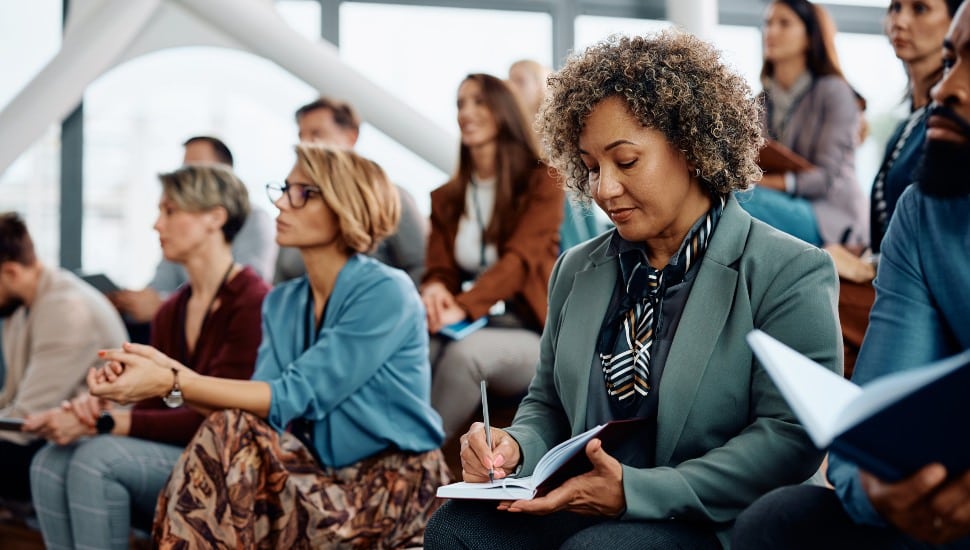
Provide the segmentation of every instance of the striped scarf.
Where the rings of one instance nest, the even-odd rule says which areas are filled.
[[[667,287],[680,283],[689,270],[703,255],[725,203],[722,198],[693,226],[686,236],[677,254],[661,271],[650,267],[643,249],[630,250],[620,254],[621,275],[624,283],[622,297],[608,316],[600,335],[599,355],[609,398],[624,406],[637,406],[650,391],[649,377],[654,336],[659,331],[663,296]]]

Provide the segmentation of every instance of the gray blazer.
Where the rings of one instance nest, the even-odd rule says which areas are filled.
[[[635,469],[624,465],[623,482],[627,508],[623,519],[653,520],[675,518],[723,523],[722,538],[739,512],[761,495],[774,488],[807,480],[818,468],[822,458],[763,369],[755,361],[743,337],[757,327],[838,373],[842,370],[841,335],[837,315],[838,279],[829,254],[753,219],[730,198],[704,256],[669,351],[660,385],[655,468]],[[549,314],[541,340],[540,358],[536,374],[508,432],[517,440],[522,450],[523,472],[531,472],[539,457],[560,441],[587,429],[587,394],[597,335],[616,281],[618,261],[607,253],[611,231],[567,251],[557,264],[550,282]]]
[[[782,136],[777,136],[779,141],[814,164],[817,169],[796,173],[795,195],[809,200],[813,206],[823,243],[841,243],[848,230],[848,245],[867,245],[869,238],[869,224],[868,201],[857,181],[854,155],[860,119],[860,114],[854,94],[843,78],[835,76],[826,76],[815,79],[809,91],[795,106]],[[768,128],[765,111],[762,115],[762,129]],[[762,91],[762,99],[767,101],[767,95]]]

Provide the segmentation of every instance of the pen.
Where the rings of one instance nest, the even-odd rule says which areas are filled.
[[[486,442],[490,451],[492,448],[492,439],[491,435],[487,396],[486,389],[486,381],[482,379],[480,383],[483,418],[485,432]],[[488,473],[490,483],[494,483],[494,469],[490,466]]]

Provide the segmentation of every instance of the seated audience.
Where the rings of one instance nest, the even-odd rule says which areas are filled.
[[[282,186],[268,186],[279,210],[277,243],[300,248],[308,275],[276,286],[265,299],[262,316],[263,333],[252,381],[241,381],[200,374],[159,350],[131,344],[104,354],[109,363],[87,377],[92,394],[122,402],[168,395],[203,410],[213,410],[178,461],[158,503],[153,530],[154,543],[163,548],[197,548],[310,547],[396,548],[421,544],[425,522],[436,507],[435,487],[448,482],[447,467],[438,448],[442,440],[440,419],[429,403],[430,375],[424,314],[415,287],[406,275],[362,254],[395,230],[399,214],[398,194],[378,165],[349,152],[305,143],[297,145],[297,162]]]
[[[426,273],[420,288],[432,336],[432,404],[442,417],[447,438],[466,425],[480,403],[480,380],[486,380],[493,395],[520,399],[533,376],[538,355],[539,331],[546,318],[548,277],[559,251],[558,234],[563,214],[564,193],[547,166],[538,159],[525,119],[514,95],[503,81],[487,74],[471,74],[461,84],[458,91],[458,124],[462,136],[457,174],[431,194],[431,232],[428,245]],[[443,327],[464,320],[475,320],[489,315],[488,326],[454,342],[439,334]]]
[[[970,348],[970,325],[965,321],[970,302],[970,259],[965,252],[970,236],[970,183],[966,171],[966,160],[970,154],[970,11],[965,3],[957,12],[944,45],[944,77],[932,90],[932,104],[928,113],[926,147],[914,185],[905,191],[898,201],[882,245],[869,328],[857,361],[853,381],[862,384],[884,375],[914,368]],[[970,471],[947,471],[940,463],[929,464],[901,481],[887,482],[853,465],[851,461],[832,453],[827,475],[835,488],[800,486],[782,488],[764,496],[738,519],[734,541],[738,548],[915,548],[970,549]],[[952,437],[963,437],[959,419],[933,419],[940,422],[956,422]]]
[[[854,156],[860,117],[855,95],[828,53],[814,5],[806,0],[775,0],[767,7],[763,32],[764,44],[764,61],[762,71],[764,90],[759,97],[766,106],[762,119],[763,132],[803,157],[814,166],[810,169],[798,172],[766,173],[751,192],[741,198],[740,203],[752,216],[814,245],[842,244],[862,248],[868,239],[868,215],[864,196],[856,180]]]
[[[413,197],[403,187],[395,186],[400,200],[400,220],[396,231],[380,242],[375,249],[365,252],[388,265],[405,271],[417,286],[425,270],[426,221],[420,213]],[[300,142],[312,142],[339,149],[353,150],[359,136],[360,120],[356,112],[350,104],[325,97],[320,98],[299,108],[295,115],[299,130]],[[304,275],[306,271],[299,249],[292,247],[282,247],[279,253],[276,264],[274,281],[278,283]]]
[[[835,270],[825,252],[754,220],[738,206],[733,194],[758,177],[757,154],[762,141],[756,104],[744,79],[723,65],[713,47],[688,34],[672,31],[645,37],[615,37],[589,48],[550,77],[550,91],[539,120],[548,157],[574,190],[593,200],[612,218],[615,229],[569,250],[557,261],[550,284],[549,315],[542,335],[539,368],[510,428],[492,428],[490,449],[480,422],[460,438],[464,480],[485,482],[491,469],[497,478],[531,473],[538,459],[559,442],[611,420],[640,419],[639,434],[608,450],[595,438],[584,448],[593,468],[534,500],[494,503],[451,501],[438,510],[427,527],[425,548],[720,548],[737,513],[772,488],[808,479],[823,460],[750,350],[743,337],[757,327],[837,372],[841,372]]]
[[[131,410],[121,409],[85,393],[65,406],[30,416],[25,427],[53,442],[38,453],[31,467],[31,482],[37,514],[46,545],[51,548],[127,548],[133,511],[136,519],[151,521],[158,496],[183,449],[204,419],[194,408],[155,398],[138,402]],[[185,267],[189,281],[160,307],[153,321],[152,346],[199,373],[232,378],[250,378],[260,337],[259,309],[269,286],[251,269],[233,261],[231,246],[250,209],[246,187],[223,165],[190,165],[161,176],[162,194],[156,227],[166,261]],[[111,346],[119,346],[124,340],[116,340]]]
[[[110,296],[113,302],[132,324],[151,322],[164,300],[188,281],[188,277],[184,267],[163,257],[152,279],[144,289],[136,291],[124,290]],[[277,253],[277,247],[274,241],[274,230],[271,219],[263,209],[251,208],[244,224],[233,241],[232,254],[238,263],[251,267],[264,281],[271,281]],[[233,167],[233,157],[228,147],[219,139],[208,136],[197,136],[189,139],[183,144],[184,150],[183,165],[218,163]],[[142,344],[148,341],[141,337]]]
[[[37,258],[32,240],[24,221],[15,212],[0,213],[0,318],[2,322],[2,356],[0,365],[0,418],[22,418],[47,410],[72,397],[82,390],[87,369],[98,364],[97,350],[127,339],[123,322],[111,304],[101,293],[66,270],[45,265]],[[24,501],[30,499],[29,466],[34,455],[45,443],[34,434],[0,430],[0,498]]]
[[[922,154],[926,131],[927,108],[930,90],[943,74],[942,43],[953,17],[962,0],[909,0],[891,2],[887,12],[885,28],[897,57],[902,61],[909,81],[910,116],[899,124],[887,145],[881,166],[872,185],[870,196],[870,249],[862,254],[838,244],[831,244],[825,247],[833,255],[840,277],[840,292],[839,309],[845,347],[845,372],[850,374],[867,328],[870,310],[875,296],[872,284],[883,238],[899,197],[913,180],[913,172]]]

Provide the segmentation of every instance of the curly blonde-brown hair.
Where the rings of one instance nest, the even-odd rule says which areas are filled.
[[[722,63],[717,50],[705,42],[681,31],[664,31],[653,35],[631,37],[615,35],[568,59],[564,67],[549,77],[547,94],[536,123],[548,160],[564,177],[566,186],[588,201],[591,197],[588,181],[589,173],[580,157],[578,144],[586,119],[597,104],[607,97],[618,96],[625,101],[630,113],[644,126],[660,131],[673,146],[684,153],[687,160],[700,170],[701,179],[713,196],[725,196],[733,190],[746,189],[750,182],[760,179],[761,171],[757,164],[758,152],[763,142],[759,121],[759,106],[745,80]]]

